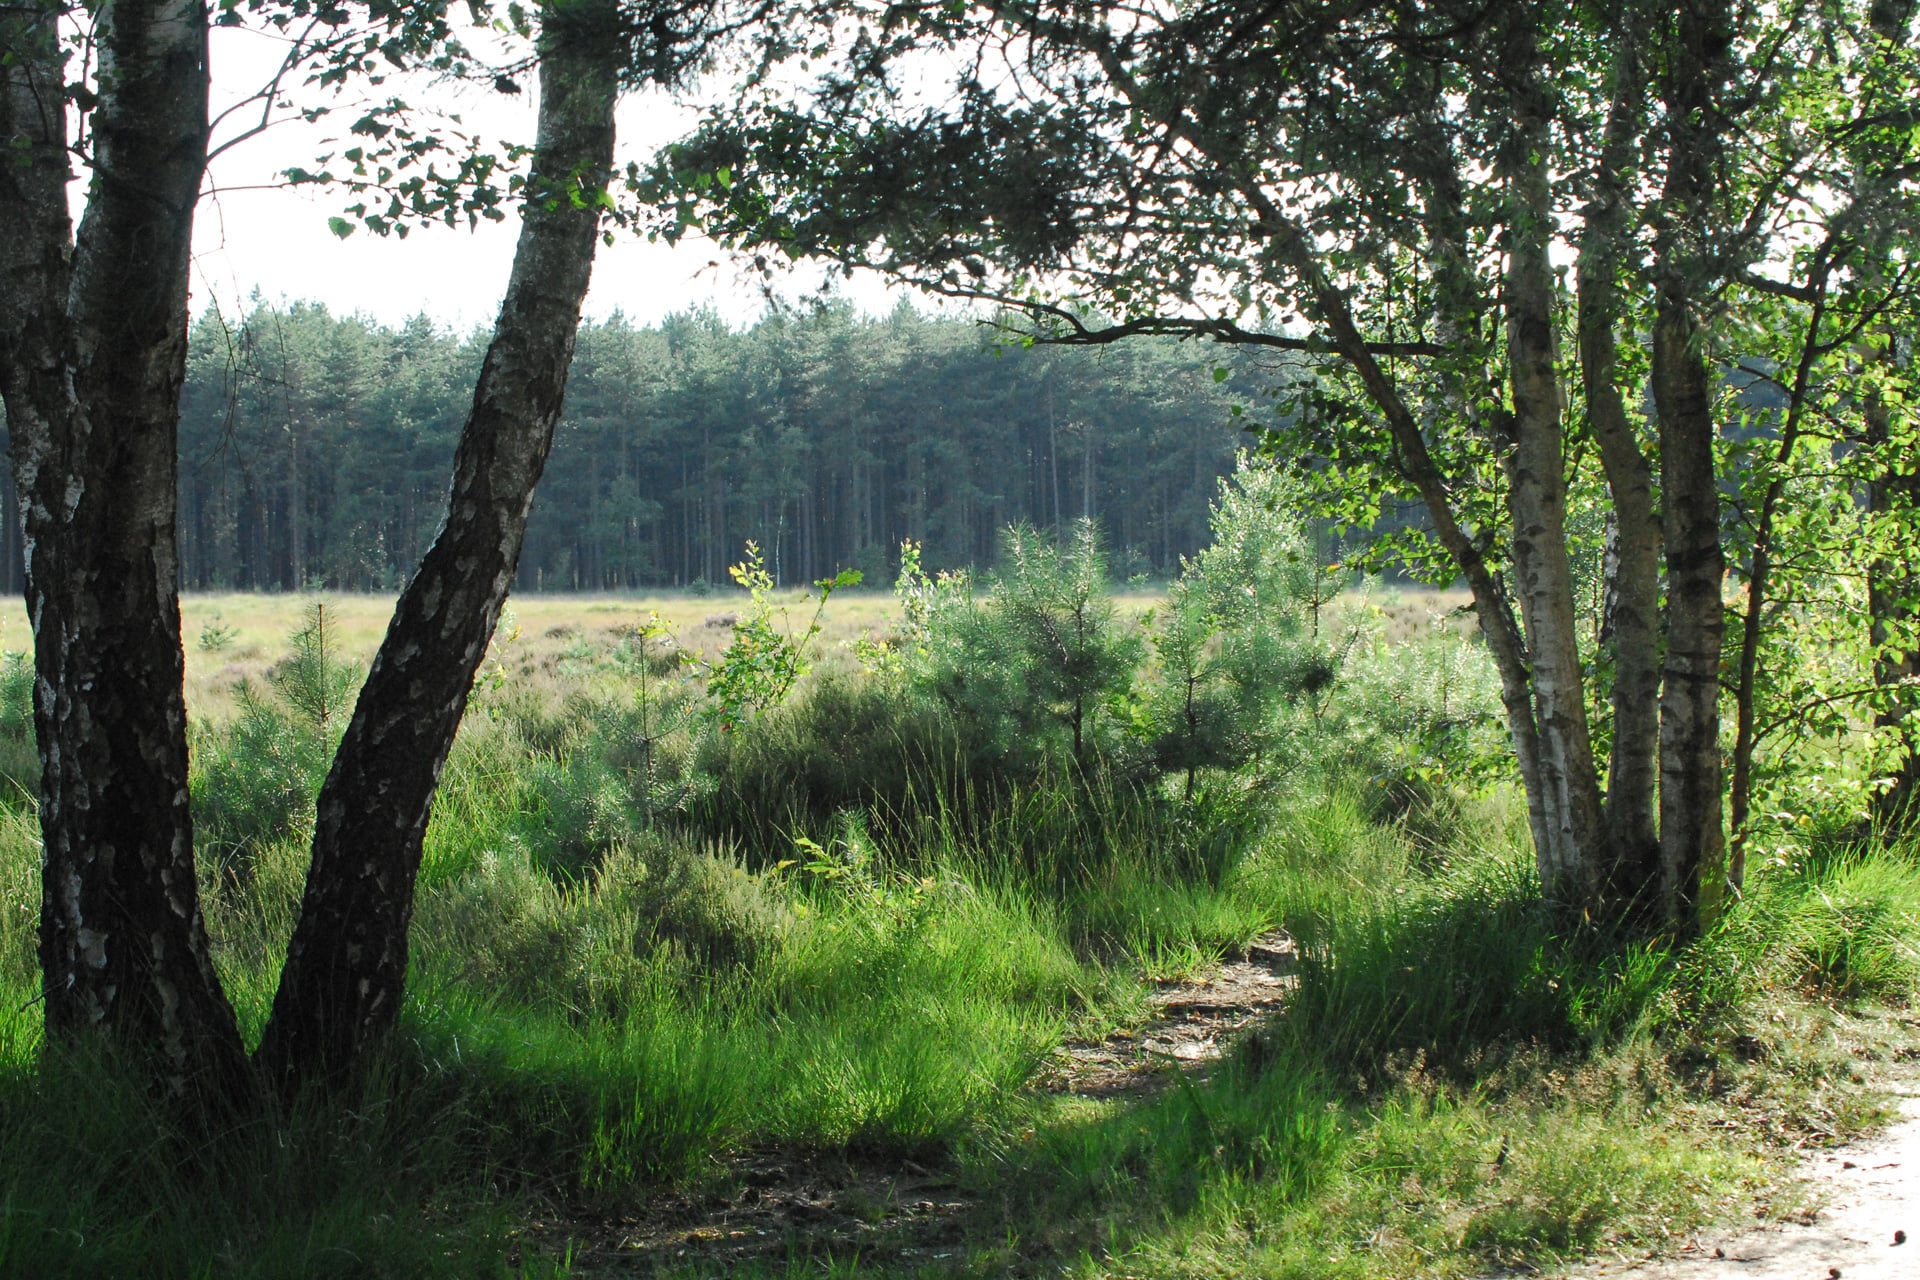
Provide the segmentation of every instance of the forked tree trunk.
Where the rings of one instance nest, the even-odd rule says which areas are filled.
[[[189,808],[175,534],[176,427],[185,356],[188,249],[207,145],[206,9],[198,0],[115,0],[98,10],[99,106],[91,113],[93,181],[77,240],[69,240],[64,74],[53,7],[28,6],[2,18],[4,98],[0,134],[21,146],[0,169],[0,366],[26,534],[27,598],[35,636],[35,716],[42,763],[40,813],[44,844],[40,949],[49,1042],[102,1033],[119,1048],[151,1062],[168,1093],[218,1093],[236,1084],[246,1064],[234,1017],[212,969],[197,895]]]
[[[447,520],[398,604],[319,798],[312,859],[299,918],[258,1060],[283,1090],[333,1078],[365,1062],[396,1026],[404,989],[414,889],[435,787],[514,574],[534,489],[550,449],[598,234],[601,193],[611,168],[617,79],[624,51],[603,0],[585,0],[546,11],[535,172],[511,278],[459,447]]]
[[[1352,365],[1382,416],[1398,450],[1400,469],[1422,498],[1437,538],[1455,562],[1471,591],[1477,619],[1500,678],[1503,706],[1527,800],[1530,827],[1543,888],[1551,897],[1566,900],[1574,889],[1559,879],[1565,860],[1555,856],[1557,822],[1545,776],[1541,738],[1537,724],[1528,651],[1506,589],[1491,569],[1475,540],[1457,521],[1446,483],[1426,444],[1419,422],[1392,379],[1368,347],[1346,297],[1326,277],[1301,228],[1254,188],[1245,193],[1260,213],[1262,225],[1306,291],[1317,319],[1325,325],[1337,351]]]
[[[1498,4],[1487,16],[1506,25],[1499,80],[1514,99],[1516,137],[1500,164],[1508,189],[1507,353],[1513,404],[1510,472],[1516,579],[1513,595],[1486,560],[1491,534],[1461,526],[1448,478],[1432,456],[1421,420],[1363,338],[1346,294],[1333,280],[1313,229],[1289,211],[1243,160],[1239,134],[1221,155],[1173,101],[1148,94],[1114,44],[1091,38],[1083,45],[1135,105],[1166,123],[1179,140],[1220,161],[1248,206],[1271,261],[1295,277],[1302,304],[1361,380],[1392,438],[1395,468],[1420,493],[1434,534],[1466,579],[1496,669],[1528,806],[1543,888],[1549,896],[1581,910],[1656,896],[1645,883],[1653,874],[1651,668],[1658,646],[1652,473],[1629,429],[1621,396],[1613,394],[1610,483],[1625,499],[1631,535],[1628,606],[1639,629],[1632,639],[1625,699],[1634,699],[1616,780],[1624,800],[1617,828],[1607,817],[1591,743],[1564,538],[1566,507],[1549,243],[1555,219],[1546,187],[1552,154],[1549,102],[1534,89],[1545,70],[1532,8]],[[1665,532],[1677,649],[1667,654],[1661,720],[1663,856],[1687,847],[1691,867],[1718,860],[1720,839],[1716,683],[1720,641],[1718,511],[1712,464],[1713,431],[1701,353],[1692,342],[1691,291],[1669,287],[1663,296],[1669,342],[1664,357],[1662,444],[1678,461]],[[1689,246],[1697,241],[1711,166],[1705,156],[1679,160],[1670,185]],[[1617,378],[1610,308],[1600,307],[1582,352],[1599,381]],[[1684,926],[1695,896],[1687,870],[1663,866],[1663,907]],[[1695,143],[1718,141],[1705,115],[1676,127],[1670,159]],[[1674,77],[1696,98],[1711,97],[1708,57]],[[1696,54],[1724,24],[1716,11],[1687,20]],[[1485,372],[1472,371],[1461,403],[1483,402]],[[1623,117],[1613,147],[1629,148],[1640,128]],[[1446,202],[1428,180],[1422,184],[1429,216]],[[1527,617],[1524,631],[1512,613],[1515,598]]]

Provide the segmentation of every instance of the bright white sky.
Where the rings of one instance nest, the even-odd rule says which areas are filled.
[[[421,313],[460,331],[493,321],[509,272],[519,220],[480,224],[476,231],[438,226],[416,230],[405,240],[373,236],[363,228],[341,241],[326,224],[350,199],[343,193],[304,194],[273,188],[278,170],[314,162],[359,113],[344,106],[318,126],[284,123],[216,158],[196,223],[192,310],[197,314],[211,303],[232,314],[257,290],[269,300],[313,300],[340,314],[363,313],[390,325]],[[732,324],[749,324],[765,311],[765,299],[753,274],[711,244],[689,239],[672,248],[626,233],[598,251],[585,313],[597,319],[619,310],[638,323],[652,323],[673,312],[709,306]],[[415,101],[432,100],[489,139],[533,140],[535,86],[529,82],[519,96],[448,84],[397,91]],[[215,29],[213,50],[214,112],[266,81],[278,55],[278,45],[257,33]],[[620,113],[620,162],[646,158],[653,148],[688,131],[698,116],[657,93],[630,95]],[[869,313],[890,310],[896,296],[878,279],[856,279],[841,285],[842,292]],[[818,275],[792,277],[782,286],[791,293],[818,286]]]

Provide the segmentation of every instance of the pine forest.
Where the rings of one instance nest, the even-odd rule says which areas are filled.
[[[853,566],[884,586],[903,538],[922,546],[928,568],[990,566],[1008,525],[1060,528],[1085,517],[1101,524],[1118,577],[1165,576],[1204,542],[1208,504],[1244,438],[1231,411],[1231,384],[1214,380],[1224,353],[1192,343],[1136,343],[1095,351],[1024,347],[971,320],[927,318],[907,304],[882,319],[863,319],[842,303],[734,331],[710,314],[681,315],[641,328],[617,316],[581,327],[563,416],[526,538],[516,591],[594,591],[724,584],[746,540],[757,542],[777,583],[806,583]],[[454,336],[421,317],[395,328],[299,303],[257,306],[237,319],[207,312],[194,325],[179,439],[182,583],[188,590],[395,590],[418,561],[444,512],[448,468],[485,346],[485,334]],[[17,546],[6,556],[11,590],[19,591]]]

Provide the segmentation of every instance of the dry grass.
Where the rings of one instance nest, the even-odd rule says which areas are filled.
[[[1384,624],[1384,638],[1391,645],[1399,645],[1442,630],[1463,634],[1477,634],[1477,621],[1471,612],[1472,598],[1468,590],[1436,590],[1420,587],[1401,587],[1373,592],[1368,602],[1377,609]]]
[[[187,698],[192,714],[218,720],[232,708],[232,690],[242,679],[257,679],[289,649],[289,636],[304,625],[307,608],[316,603],[323,606],[339,657],[364,665],[372,661],[395,603],[391,595],[316,594],[190,594],[181,601],[187,665]],[[553,669],[567,654],[606,650],[656,614],[684,647],[711,661],[730,638],[729,621],[749,604],[745,591],[707,595],[528,595],[511,599],[497,643],[499,658],[526,674]],[[820,656],[823,666],[845,660],[851,642],[865,633],[883,633],[890,626],[891,594],[869,592],[836,594],[821,617]],[[791,630],[803,629],[813,614],[812,600],[795,589],[779,593],[776,604],[786,609]],[[26,635],[23,614],[18,629],[3,633],[9,637]]]
[[[370,662],[392,613],[392,596],[340,594],[193,593],[182,597],[187,700],[194,715],[219,720],[231,710],[233,688],[243,679],[257,679],[289,649],[289,636],[303,625],[305,608],[316,601],[324,606],[341,656],[360,664]],[[704,596],[679,594],[589,595],[542,594],[516,597],[508,604],[518,633],[511,646],[516,665],[530,671],[551,670],[562,655],[583,645],[602,650],[656,613],[682,644],[708,660],[717,656],[731,635],[723,620],[747,606],[746,593],[730,591]],[[1399,643],[1436,628],[1473,629],[1467,592],[1402,589],[1374,593],[1365,603],[1378,611],[1390,642]],[[851,662],[850,644],[864,634],[884,635],[891,626],[894,598],[882,590],[837,593],[823,612],[818,661],[824,669]],[[27,650],[31,645],[24,607],[19,599],[0,600],[0,649]],[[795,629],[805,626],[813,611],[808,594],[794,588],[777,595]],[[1138,617],[1161,602],[1157,593],[1129,593],[1116,598],[1122,616]]]

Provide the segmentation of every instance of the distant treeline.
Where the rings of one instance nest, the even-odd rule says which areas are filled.
[[[1208,504],[1242,437],[1211,369],[1226,358],[1218,348],[1138,341],[1098,350],[994,346],[990,332],[966,321],[929,319],[906,307],[873,321],[836,306],[735,331],[710,315],[682,315],[645,329],[617,317],[581,328],[565,411],[521,559],[520,590],[599,590],[720,583],[752,538],[782,583],[806,582],[854,566],[887,583],[901,538],[920,540],[929,568],[990,565],[1009,522],[1048,527],[1089,514],[1103,527],[1116,577],[1171,571],[1205,539]],[[182,584],[189,589],[391,589],[403,582],[436,530],[486,334],[455,336],[420,318],[392,328],[309,304],[258,307],[238,320],[207,315],[193,325],[179,457]],[[10,492],[6,538],[19,541]],[[17,589],[17,544],[5,558]]]

